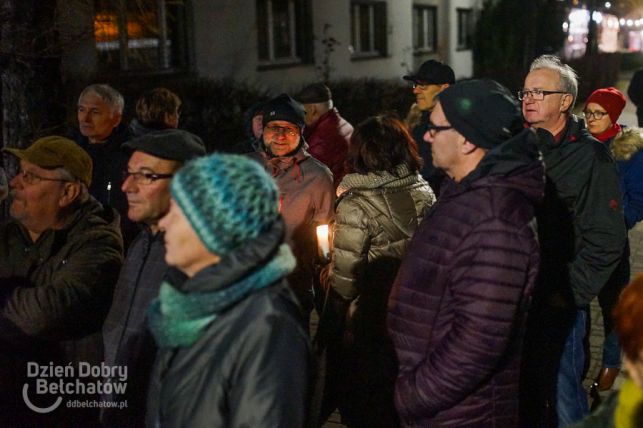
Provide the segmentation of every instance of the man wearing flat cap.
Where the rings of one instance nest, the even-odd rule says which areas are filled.
[[[436,96],[444,89],[455,83],[455,77],[454,72],[450,66],[441,62],[434,60],[428,60],[421,65],[417,73],[403,76],[404,79],[411,82],[416,102],[412,108],[417,108],[421,113],[419,123],[411,129],[412,135],[416,142],[420,154],[424,161],[424,164],[421,170],[421,174],[429,183],[436,195],[439,195],[440,187],[444,174],[441,170],[433,166],[432,162],[431,151],[424,139],[427,128],[429,116],[436,103]]]
[[[305,112],[303,106],[285,93],[265,103],[263,120],[264,128],[259,152],[248,155],[261,163],[277,182],[280,192],[280,210],[286,224],[286,241],[291,247],[297,259],[297,268],[288,278],[289,282],[300,302],[307,317],[312,307],[312,296],[310,292],[313,282],[314,262],[317,256],[315,227],[320,224],[328,224],[334,216],[335,193],[331,173],[327,167],[307,152],[305,140],[302,135],[305,124]]]
[[[303,88],[297,96],[297,100],[303,104],[305,111],[305,121],[304,136],[308,146],[308,152],[327,166],[333,175],[335,189],[345,174],[344,165],[347,156],[348,148],[353,131],[353,126],[340,116],[339,112],[333,103],[331,90],[324,83],[314,83]]]
[[[3,149],[19,159],[19,172],[10,182],[11,195],[10,218],[0,225],[0,361],[0,426],[51,426],[52,421],[70,426],[96,426],[98,411],[94,409],[67,409],[66,402],[73,397],[68,390],[57,410],[41,415],[27,407],[21,393],[23,384],[28,386],[30,400],[38,404],[40,397],[49,407],[57,397],[40,396],[35,389],[39,377],[34,375],[33,365],[73,366],[76,371],[79,364],[99,365],[103,359],[101,329],[122,262],[122,239],[119,227],[119,217],[114,209],[104,207],[88,193],[92,175],[92,161],[88,154],[71,140],[56,135],[39,139],[26,149]],[[76,398],[91,399],[97,396],[86,394]]]
[[[170,183],[173,176],[187,161],[205,154],[205,147],[199,136],[177,129],[169,129],[149,133],[125,143],[123,147],[131,152],[121,189],[128,200],[128,218],[140,225],[141,230],[129,249],[114,294],[112,305],[103,328],[105,363],[110,366],[126,366],[128,370],[128,386],[124,394],[105,394],[101,399],[115,403],[115,407],[104,407],[101,411],[101,421],[104,427],[144,427],[147,389],[151,367],[156,353],[156,346],[147,328],[146,315],[149,304],[158,294],[159,287],[168,270],[165,260],[164,235],[159,230],[158,222],[168,212],[170,205]],[[127,407],[119,406],[127,400]]]
[[[535,224],[535,206],[544,195],[544,172],[537,148],[535,131],[523,128],[518,103],[505,88],[492,80],[470,80],[453,85],[441,92],[432,113],[425,138],[431,147],[434,165],[446,173],[439,202],[424,219],[413,236],[391,292],[389,302],[388,328],[399,359],[399,372],[395,388],[395,404],[402,423],[409,426],[518,426],[518,385],[522,337],[528,305],[538,271],[539,255]]]

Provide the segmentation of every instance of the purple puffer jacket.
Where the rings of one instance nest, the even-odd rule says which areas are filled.
[[[539,251],[535,228],[534,205],[542,199],[544,191],[544,171],[537,151],[534,132],[527,129],[488,153],[475,170],[458,183],[449,179],[443,184],[441,196],[416,231],[394,284],[389,301],[388,327],[399,360],[400,370],[395,389],[395,403],[403,425],[421,427],[495,427],[510,428],[518,426],[518,386],[521,348],[526,314],[539,265]]]

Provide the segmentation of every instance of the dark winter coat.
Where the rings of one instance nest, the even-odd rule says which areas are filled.
[[[65,365],[70,364],[77,370],[79,361],[99,365],[103,357],[101,327],[109,308],[112,294],[122,262],[122,240],[118,224],[118,215],[112,208],[104,209],[95,199],[91,198],[81,205],[64,228],[57,230],[46,230],[34,244],[25,228],[15,220],[9,220],[0,226],[0,358],[12,362],[2,364],[0,371],[0,396],[9,389],[15,388],[13,397],[18,400],[20,408],[14,407],[12,413],[25,409],[20,390],[27,372],[26,363],[32,361],[44,364]],[[13,366],[14,379],[8,379],[4,370]],[[0,403],[0,421],[2,421],[2,405],[7,403]],[[84,399],[93,398],[85,394]]]
[[[487,153],[475,170],[459,182],[446,179],[440,196],[419,227],[410,243],[391,292],[389,303],[388,328],[398,356],[400,372],[396,383],[395,402],[403,426],[423,427],[518,427],[518,385],[523,324],[538,270],[539,253],[533,206],[542,199],[544,188],[543,165],[539,159],[533,130],[524,131]]]
[[[397,168],[400,177],[388,173],[348,174],[339,189],[345,190],[338,201],[333,237],[333,254],[325,286],[334,288],[333,296],[339,296],[346,303],[338,306],[350,309],[338,315],[338,325],[345,325],[344,340],[338,359],[340,389],[338,400],[343,421],[350,426],[393,426],[397,419],[393,403],[393,387],[397,372],[397,363],[385,324],[386,309],[389,292],[409,241],[427,209],[434,203],[435,198],[430,188],[417,172],[411,173],[404,164]]]
[[[627,228],[630,229],[643,219],[643,130],[639,128],[623,128],[621,132],[608,145],[613,156],[617,163],[619,179],[623,197],[623,205]]]
[[[340,116],[337,109],[333,108],[318,118],[316,122],[304,128],[304,137],[308,144],[308,152],[328,167],[332,173],[335,187],[339,184],[345,173],[344,165],[347,155],[351,137],[353,133],[353,126]]]
[[[92,181],[89,187],[90,194],[96,198],[101,204],[115,208],[121,217],[121,228],[125,244],[127,248],[138,232],[138,228],[134,222],[130,221],[127,215],[128,207],[126,195],[121,189],[123,181],[123,173],[127,168],[129,154],[120,147],[131,137],[127,124],[121,123],[112,133],[104,143],[91,144],[88,139],[77,131],[73,134],[75,141],[90,155],[93,165]]]
[[[637,110],[638,126],[643,128],[643,69],[638,69],[634,74],[631,81],[627,92],[628,96],[633,103],[637,106]]]
[[[544,200],[537,213],[542,256],[541,263],[541,273],[535,295],[535,305],[566,305],[570,307],[581,307],[588,305],[606,283],[619,261],[625,247],[626,235],[617,168],[606,147],[590,135],[582,122],[572,115],[569,119],[559,144],[547,130],[539,130],[539,148],[543,154],[546,167],[547,187]]]
[[[128,383],[126,393],[122,395],[104,396],[104,400],[119,403],[127,399],[128,407],[120,409],[115,407],[101,409],[101,421],[105,427],[136,427],[144,425],[145,416],[144,412],[151,369],[156,353],[156,344],[147,328],[146,311],[151,301],[158,296],[159,287],[168,269],[165,259],[165,250],[162,232],[153,234],[148,227],[144,227],[130,247],[116,286],[111,307],[103,327],[105,363],[111,366],[128,366]]]
[[[296,299],[284,279],[247,296],[219,314],[190,347],[160,348],[153,371],[149,394],[147,422],[149,427],[224,427],[228,428],[241,427],[302,427],[304,423],[307,393],[309,348],[307,334],[301,323],[300,312]],[[228,287],[272,258],[283,237],[283,226],[280,224],[246,245],[225,255],[218,264],[206,268],[185,282],[180,288],[181,292],[190,294],[203,293]]]

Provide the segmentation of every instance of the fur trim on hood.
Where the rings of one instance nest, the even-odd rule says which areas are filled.
[[[615,137],[610,149],[615,160],[620,161],[627,161],[631,159],[633,155],[643,148],[643,129],[634,127],[625,128]]]

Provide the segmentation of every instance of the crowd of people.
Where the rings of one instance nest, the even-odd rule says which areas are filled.
[[[516,97],[505,87],[490,79],[456,80],[453,68],[435,60],[425,61],[408,79],[416,101],[405,120],[383,113],[353,126],[341,116],[328,87],[320,82],[253,106],[245,113],[247,139],[227,153],[207,154],[201,137],[180,129],[180,97],[161,87],[140,96],[133,121],[123,123],[124,97],[107,84],[92,84],[79,93],[77,129],[67,135],[41,137],[24,149],[3,149],[19,170],[9,181],[10,219],[0,225],[0,427],[321,427],[335,410],[347,427],[540,427],[643,426],[643,276],[630,284],[628,230],[643,219],[643,130],[618,124],[627,98],[616,88],[599,88],[585,101],[582,117],[572,113],[578,98],[577,73],[553,55],[535,58]],[[603,312],[605,335],[601,368],[590,391],[597,409],[590,415],[589,392],[585,388],[589,303],[597,297]],[[623,363],[629,378],[618,392],[608,396]],[[329,237],[318,234],[319,225],[330,225]],[[320,320],[311,335],[311,314]]]

